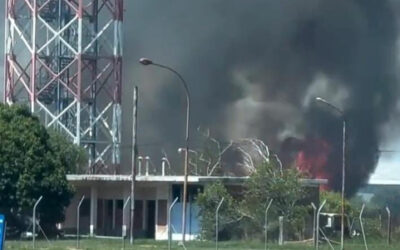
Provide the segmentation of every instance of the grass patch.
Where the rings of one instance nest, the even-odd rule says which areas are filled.
[[[122,240],[90,239],[82,239],[80,242],[80,249],[89,250],[118,250],[123,249],[123,244]],[[36,246],[37,249],[55,250],[76,250],[76,240],[60,240],[48,242],[43,240],[38,240]],[[257,241],[224,241],[219,243],[219,248],[222,249],[238,250],[249,249],[264,249],[264,245],[263,242]],[[125,241],[125,249],[142,249],[147,250],[164,249],[168,249],[168,241],[140,240],[136,240],[133,246],[129,245],[129,241]],[[277,246],[275,242],[268,245],[270,250],[310,250],[315,248],[309,243],[288,243],[283,246]],[[385,242],[382,238],[378,240],[374,240],[368,243],[369,250],[379,250],[383,249],[387,250],[392,249],[400,249],[400,243],[396,242],[389,246]],[[186,248],[192,250],[208,250],[215,249],[215,243],[208,241],[202,242],[198,241],[186,242]],[[25,250],[32,249],[32,241],[6,241],[6,245],[5,249]],[[345,242],[345,249],[358,250],[363,250],[364,246],[361,240],[358,239],[349,241],[351,240]],[[325,243],[320,245],[320,250],[330,250],[330,247]],[[172,249],[184,249],[180,246],[178,246],[177,242],[173,242],[173,246]],[[335,245],[335,249],[339,249],[339,245]]]

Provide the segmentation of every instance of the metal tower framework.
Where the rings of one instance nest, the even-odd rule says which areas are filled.
[[[122,36],[123,0],[6,0],[5,15],[5,82],[4,101],[9,104],[20,103],[28,105],[46,126],[61,132],[69,137],[73,142],[86,148],[88,152],[89,164],[84,172],[93,174],[102,173],[119,173],[121,133]]]

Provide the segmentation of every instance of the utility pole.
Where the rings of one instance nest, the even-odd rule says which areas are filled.
[[[342,177],[341,198],[341,237],[340,250],[344,250],[344,219],[345,209],[344,205],[345,199],[345,185],[346,163],[346,121],[344,111],[329,102],[324,99],[320,97],[316,97],[316,101],[324,103],[339,114],[342,120]]]
[[[130,216],[130,242],[131,246],[133,244],[134,236],[133,237],[134,231],[134,223],[135,201],[135,189],[136,173],[137,153],[138,155],[137,144],[137,114],[138,92],[138,88],[136,85],[133,90],[133,103],[132,124],[132,159],[131,180],[131,192],[130,201],[131,199],[130,208],[131,211]]]
[[[343,120],[342,121],[342,181],[341,200],[341,248],[339,249],[343,250],[344,248],[344,223],[345,205],[344,207],[345,199],[345,185],[346,163],[346,121],[344,117],[344,113],[342,111],[341,115]]]

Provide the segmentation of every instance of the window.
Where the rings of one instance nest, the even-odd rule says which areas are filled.
[[[80,210],[80,214],[82,217],[86,216],[90,216],[90,199],[84,199],[81,205]]]

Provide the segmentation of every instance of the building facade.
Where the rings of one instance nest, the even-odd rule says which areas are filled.
[[[85,197],[80,209],[80,231],[91,236],[123,237],[124,231],[129,232],[130,224],[130,207],[129,202],[131,177],[127,175],[68,175],[67,179],[73,184],[76,190],[76,194],[66,212],[66,219],[61,228],[67,233],[75,234],[77,226],[77,207],[80,200]],[[134,233],[136,237],[151,238],[158,240],[168,240],[168,211],[174,200],[178,197],[178,201],[172,208],[170,217],[171,221],[171,233],[173,241],[182,239],[181,225],[182,221],[182,198],[183,176],[147,175],[138,175],[136,179],[134,227]],[[239,189],[243,186],[243,182],[249,177],[189,176],[188,181],[188,195],[186,227],[186,239],[193,240],[199,236],[201,229],[198,213],[199,209],[195,202],[195,197],[206,185],[216,181],[221,181],[227,186],[228,190]],[[302,184],[310,188],[312,201],[318,204],[319,196],[319,185],[326,184],[326,180],[308,180],[302,180]]]

